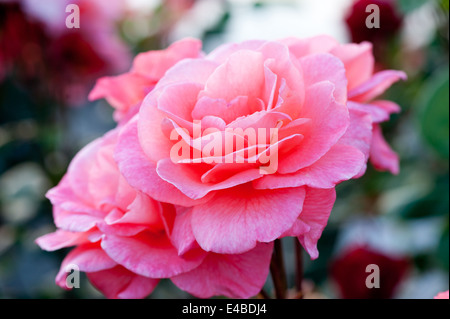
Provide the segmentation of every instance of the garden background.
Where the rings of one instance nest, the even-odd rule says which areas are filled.
[[[320,258],[311,262],[305,253],[305,298],[430,298],[449,288],[449,6],[448,0],[375,0],[371,1],[331,0],[254,1],[250,0],[153,0],[91,1],[97,4],[89,7],[81,1],[81,28],[67,30],[65,5],[71,1],[0,0],[0,298],[103,298],[82,276],[81,288],[65,292],[53,283],[66,250],[50,253],[42,251],[34,242],[36,238],[54,230],[51,205],[45,197],[46,191],[58,183],[74,155],[85,145],[115,126],[111,107],[104,101],[88,102],[87,97],[97,78],[129,70],[133,56],[140,52],[163,48],[184,37],[202,38],[205,53],[225,42],[237,42],[250,39],[277,39],[290,36],[305,37],[328,33],[342,42],[373,41],[379,69],[406,70],[409,81],[395,84],[386,94],[387,99],[397,102],[403,108],[383,128],[387,139],[401,159],[401,173],[396,176],[370,168],[363,178],[337,186],[338,196],[328,224],[319,242]],[[360,294],[352,284],[368,275],[362,270],[371,259],[379,262],[382,278],[391,284]],[[191,298],[167,280],[152,294],[150,298]],[[381,29],[367,29],[365,7],[371,3],[380,5]],[[293,240],[284,239],[285,260],[290,285],[294,282]],[[269,276],[266,291],[272,290]]]

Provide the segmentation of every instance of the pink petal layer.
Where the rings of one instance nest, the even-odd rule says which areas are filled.
[[[275,82],[275,88],[280,88],[283,82],[289,89],[289,94],[281,96],[284,102],[284,107],[287,111],[286,113],[293,117],[297,117],[299,108],[298,106],[304,103],[305,86],[304,79],[304,74],[299,62],[295,59],[292,59],[292,57],[287,46],[278,42],[266,42],[258,51],[263,53],[265,61],[264,64],[269,72],[265,71],[267,80],[264,92],[266,99],[274,93],[272,74],[280,81]],[[269,109],[271,108],[272,101],[270,99],[265,101]],[[297,111],[295,108],[295,104],[297,104]]]
[[[302,245],[309,254],[312,260],[318,258],[319,254],[317,247],[317,243],[321,236],[323,231],[326,226],[336,198],[336,193],[334,188],[330,189],[321,189],[323,190],[308,188],[306,191],[306,196],[302,212],[293,228],[284,235],[287,236],[297,236]]]
[[[244,116],[263,110],[264,105],[258,100],[251,101],[248,97],[244,96],[237,97],[228,103],[225,99],[215,99],[205,96],[198,100],[194,109],[192,112],[192,117],[196,119],[202,119],[206,116],[214,116],[222,119],[225,123],[229,123],[238,118]]]
[[[145,75],[152,79],[159,80],[165,74],[168,69],[183,59],[190,58],[196,58],[201,56],[201,50],[202,44],[200,40],[188,38],[174,43],[165,50],[144,52],[137,55],[133,63],[133,67],[132,71]]]
[[[347,82],[346,71],[342,62],[333,55],[324,53],[305,57],[300,60],[305,80],[306,88],[318,82],[329,81],[335,85],[334,96],[337,103],[344,104],[347,102]]]
[[[391,114],[396,113],[400,113],[401,111],[401,107],[397,104],[391,101],[383,100],[375,100],[377,101],[372,101],[369,105],[370,108],[376,109],[381,116],[377,117],[373,115],[372,114],[374,123],[379,123],[390,120],[389,119]]]
[[[253,182],[254,187],[258,189],[277,189],[291,187],[307,186],[317,188],[330,188],[334,187],[341,182],[352,178],[359,173],[366,163],[366,159],[363,153],[356,148],[348,145],[341,145],[337,144],[330,149],[326,154],[311,166],[302,169],[295,173],[282,175],[278,174],[267,175],[260,179]]]
[[[207,60],[197,59],[184,59],[178,63],[168,70],[163,78],[157,83],[157,88],[161,88],[165,86],[177,83],[194,83],[205,84],[209,77],[219,65],[217,62]]]
[[[167,216],[167,210],[165,210],[165,214],[166,220],[173,219],[173,223],[169,226],[168,232],[170,239],[172,243],[177,249],[180,256],[184,255],[184,254],[193,249],[199,248],[193,233],[191,224],[192,208],[183,208],[178,206],[175,212],[176,216]]]
[[[305,137],[301,144],[295,151],[279,160],[279,172],[283,174],[289,173],[293,173],[312,164],[328,152],[333,145],[343,136],[349,125],[349,114],[346,105],[337,103],[334,99],[333,93],[336,87],[330,82],[320,82],[308,88],[305,103],[307,106],[302,109],[300,118],[307,118],[311,120],[309,125],[305,125],[305,130],[298,132]]]
[[[60,250],[59,249],[78,245],[89,242],[88,238],[90,233],[80,233],[70,232],[59,229],[52,233],[40,237],[35,241],[43,250],[50,251]]]
[[[209,193],[216,190],[226,189],[252,181],[261,177],[260,170],[256,168],[243,171],[238,173],[222,182],[216,183],[203,183],[201,179],[203,172],[196,170],[196,168],[189,164],[174,164],[171,159],[166,159],[158,162],[157,171],[159,176],[166,181],[172,184],[187,196],[194,200],[204,198]]]
[[[360,44],[350,44],[338,45],[329,52],[336,56],[344,63],[348,80],[348,90],[351,90],[369,80],[373,73],[375,63],[372,51],[372,44],[368,42],[364,42]]]
[[[192,118],[191,113],[196,103],[198,95],[200,91],[202,86],[198,84],[194,83],[180,83],[167,86],[164,88],[158,98],[158,109],[162,111],[167,114],[176,121],[178,118],[192,122]]]
[[[255,296],[262,288],[268,276],[269,268],[273,247],[273,242],[266,244],[258,244],[255,248],[248,252],[243,254],[225,255],[210,253],[199,267],[189,272],[171,278],[172,282],[178,287],[199,298],[209,298],[215,296],[225,296],[231,298],[249,298]]]
[[[64,210],[56,205],[54,208],[54,221],[56,226],[67,231],[78,232],[85,232],[95,227],[99,223],[103,220],[98,216],[87,213],[90,211],[83,212],[85,211],[80,212],[74,211],[70,209]]]
[[[151,278],[167,278],[191,270],[199,265],[205,257],[205,253],[199,250],[191,251],[182,257],[179,256],[176,248],[172,246],[170,241],[165,234],[145,232],[133,237],[122,237],[111,235],[106,235],[103,239],[101,244],[106,253],[114,260],[129,270],[139,275]]]
[[[209,54],[207,55],[206,59],[211,61],[215,61],[219,63],[225,63],[229,56],[238,51],[243,50],[248,50],[255,51],[268,42],[260,40],[248,40],[250,41],[245,41],[241,43],[231,43],[223,45],[214,50]]]
[[[394,83],[400,80],[406,80],[407,76],[404,72],[400,71],[390,70],[385,70],[377,73],[371,77],[368,81],[349,91],[348,98],[353,101],[358,102],[366,102],[370,101],[383,93]]]
[[[161,159],[169,157],[172,144],[168,137],[164,133],[162,129],[163,120],[167,118],[166,114],[157,108],[153,99],[157,99],[155,95],[159,92],[154,91],[149,95],[146,98],[143,102],[140,110],[137,125],[137,132],[134,136],[138,137],[139,148],[144,152],[148,159],[155,163]],[[134,118],[135,121],[138,118]]]
[[[371,150],[370,155],[370,160],[373,166],[377,169],[383,171],[389,171],[396,176],[400,170],[399,163],[399,159],[398,155],[394,152],[384,138],[382,132],[380,125],[374,125],[373,130],[373,138]]]
[[[68,273],[66,268],[71,265],[77,266],[80,271],[85,272],[95,272],[111,268],[117,265],[100,247],[98,244],[84,244],[86,245],[79,246],[74,249],[66,256],[61,265],[60,271],[58,273],[56,277],[56,283],[62,288],[66,289],[66,278]]]
[[[184,206],[191,206],[199,202],[192,200],[171,184],[161,179],[156,172],[156,164],[149,159],[147,157],[142,150],[139,143],[137,131],[137,125],[136,121],[131,121],[122,130],[116,150],[115,159],[118,163],[119,169],[131,186],[147,194],[156,200]]]
[[[303,39],[293,38],[287,38],[280,41],[288,46],[290,51],[295,57],[300,58],[309,55],[329,52],[340,44],[332,37],[327,35],[321,35],[313,37]]]
[[[229,254],[243,253],[252,249],[260,242],[272,242],[293,225],[301,211],[305,192],[303,188],[293,188],[265,191],[254,190],[249,184],[220,192],[210,202],[193,207],[192,225],[193,231],[198,243],[204,250],[218,253]]]
[[[125,73],[125,74],[113,77],[105,77],[98,80],[94,88],[89,95],[89,100],[95,100],[103,98],[106,98],[109,104],[119,111],[126,111],[134,105],[140,102],[153,87],[155,82],[139,74]]]
[[[91,283],[109,299],[142,299],[149,295],[157,285],[159,281],[158,279],[153,279],[140,276],[133,273],[121,266],[115,266],[117,267],[97,272],[92,272],[87,275]]]
[[[365,158],[365,162],[362,166],[360,172],[352,178],[358,178],[362,176],[365,172],[367,168],[367,162],[369,158],[372,141],[372,131],[373,121],[371,115],[361,110],[352,108],[351,105],[356,103],[349,103],[350,124],[346,132],[343,137],[339,140],[338,144],[342,144],[352,146],[356,148],[361,151]]]
[[[230,101],[239,96],[247,96],[250,98],[256,98],[260,96],[262,91],[265,80],[263,55],[258,52],[242,50],[232,54],[224,64],[218,67],[208,79],[206,83],[204,92],[201,93],[199,97],[207,96],[211,98],[219,98]],[[252,81],[248,81],[251,76]]]

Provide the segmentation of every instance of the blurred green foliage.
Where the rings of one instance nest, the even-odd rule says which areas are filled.
[[[430,1],[430,0],[399,0],[398,3],[398,5],[403,14],[407,14],[419,8],[423,5]]]
[[[422,111],[418,114],[420,118],[422,133],[424,137],[431,147],[441,156],[448,159],[449,155],[449,146],[448,142],[449,130],[449,71],[448,65],[443,67],[433,74],[424,85],[421,95],[419,98],[419,107],[422,107]]]

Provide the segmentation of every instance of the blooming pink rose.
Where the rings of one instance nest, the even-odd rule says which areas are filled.
[[[434,298],[435,299],[449,299],[449,291],[445,291],[445,292],[438,293]]]
[[[117,76],[109,77],[105,77],[98,80],[96,85],[89,95],[89,100],[94,100],[102,98],[106,98],[109,104],[116,109],[114,116],[117,121],[128,119],[138,111],[140,104],[146,95],[151,91],[167,70],[178,62],[183,59],[200,57],[201,53],[201,42],[193,39],[185,39],[171,45],[168,49],[159,51],[152,51],[139,54],[135,59],[131,70],[127,73]]]
[[[335,199],[334,187],[341,182],[364,174],[371,144],[373,120],[371,114],[347,103],[348,85],[355,85],[355,80],[347,81],[349,61],[327,52],[329,40],[317,38],[307,40],[253,41],[222,46],[205,57],[183,60],[168,70],[142,102],[138,115],[123,128],[115,155],[121,173],[134,188],[160,201],[193,208],[189,211],[194,237],[203,250],[223,254],[243,253],[257,247],[258,243],[267,243],[284,236],[297,236],[312,258],[318,258],[317,243],[326,224]],[[251,130],[264,132],[257,141],[249,136]],[[268,162],[272,166],[265,172]]]
[[[401,71],[388,70],[375,73],[374,71],[375,63],[372,51],[372,45],[368,42],[364,42],[360,44],[340,44],[333,38],[326,36],[321,36],[305,40],[289,39],[284,41],[289,47],[291,51],[295,56],[300,58],[306,55],[321,53],[329,53],[339,58],[344,64],[346,71],[348,82],[348,107],[352,110],[358,110],[371,115],[373,123],[373,138],[370,150],[370,159],[375,168],[381,170],[387,170],[394,174],[399,174],[399,159],[397,155],[390,147],[385,140],[382,134],[380,123],[384,122],[389,120],[391,114],[400,112],[400,107],[394,102],[383,100],[376,100],[377,97],[383,93],[394,83],[407,77],[405,73]]]
[[[113,159],[113,155],[119,131],[114,130],[102,138],[91,143],[78,154],[71,164],[66,175],[57,187],[49,191],[48,196],[54,206],[54,218],[58,231],[36,239],[37,243],[45,250],[51,251],[66,247],[76,246],[65,258],[56,279],[58,285],[66,289],[67,266],[75,265],[87,275],[92,284],[109,298],[142,298],[151,293],[161,278],[170,278],[180,288],[198,297],[209,297],[217,295],[232,297],[247,298],[256,295],[261,289],[267,277],[272,250],[272,244],[260,244],[250,251],[239,255],[220,255],[203,251],[195,241],[190,224],[191,208],[179,207],[158,202],[147,195],[132,188],[121,175]]]

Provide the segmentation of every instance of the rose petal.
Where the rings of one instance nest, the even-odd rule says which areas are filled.
[[[56,282],[61,288],[67,289],[66,282],[66,278],[68,274],[68,267],[72,265],[76,266],[80,271],[87,272],[94,272],[112,268],[117,265],[100,247],[98,243],[94,244],[87,244],[77,247],[70,252],[64,259],[61,265],[61,267],[56,277]]]
[[[197,97],[202,87],[198,84],[194,83],[179,83],[164,87],[162,91],[158,98],[158,109],[169,115],[174,120],[180,119],[192,122],[192,118],[191,114],[194,107],[196,105]]]
[[[163,78],[157,83],[157,88],[161,88],[171,84],[180,83],[194,83],[205,84],[207,80],[214,71],[219,65],[217,62],[207,60],[199,59],[184,59],[178,63],[168,70]]]
[[[144,52],[137,55],[133,63],[133,67],[132,71],[142,74],[152,79],[158,80],[163,77],[167,70],[181,60],[188,58],[196,58],[201,56],[201,50],[202,44],[200,40],[189,38],[187,38],[174,43],[165,50]]]
[[[327,224],[330,214],[335,202],[336,196],[335,189],[316,189],[308,188],[307,190],[302,212],[299,217],[295,225],[291,230],[289,236],[297,236],[300,242],[312,259],[317,259],[319,255],[317,247],[317,243],[321,236],[323,231]]]
[[[159,280],[157,279],[152,279],[137,275],[133,273],[121,266],[115,266],[117,267],[101,271],[88,273],[87,275],[91,283],[109,299],[139,299],[144,298],[150,294],[158,284]]]
[[[215,196],[210,202],[193,207],[192,225],[193,231],[198,243],[204,250],[218,253],[229,254],[243,253],[254,248],[258,242],[270,242],[274,240],[292,226],[301,211],[305,192],[303,188],[293,188],[265,191],[254,190],[249,184],[223,191]]]
[[[245,41],[241,43],[230,43],[222,45],[214,50],[209,54],[207,55],[206,59],[212,61],[218,62],[219,63],[223,63],[234,53],[241,50],[248,50],[255,51],[259,49],[262,45],[266,43],[266,41],[258,40],[248,40],[250,41]]]
[[[388,70],[379,72],[374,75],[366,82],[365,82],[351,90],[348,94],[348,98],[353,101],[358,102],[366,102],[370,101],[383,93],[394,83],[400,80],[406,80],[407,76],[403,71]]]
[[[254,187],[258,189],[277,189],[291,187],[307,186],[317,188],[330,188],[334,187],[341,182],[352,178],[359,173],[366,163],[366,159],[363,153],[356,148],[348,145],[341,145],[337,144],[330,149],[327,153],[314,164],[295,173],[289,174],[274,174],[265,176],[258,180],[253,182]]]
[[[303,74],[305,81],[305,86],[308,87],[318,82],[329,81],[335,85],[334,98],[337,103],[344,104],[347,102],[347,83],[346,70],[342,62],[334,56],[330,54],[319,54],[310,56],[299,59],[303,70]]]
[[[213,98],[219,98],[230,101],[239,96],[247,96],[254,99],[259,97],[265,84],[264,64],[263,55],[260,53],[246,50],[242,50],[232,54],[225,63],[217,68],[208,79],[205,86],[205,90],[200,94],[199,98],[206,96]],[[248,81],[251,76],[252,81]]]
[[[320,53],[325,53],[330,51],[334,48],[340,44],[332,37],[327,35],[320,35],[318,36],[303,39],[293,38],[287,38],[280,41],[289,47],[290,52],[297,58],[301,58],[305,56]]]
[[[191,251],[180,257],[176,248],[171,243],[166,234],[145,232],[133,237],[122,237],[111,235],[106,235],[103,239],[101,244],[106,253],[115,261],[134,273],[151,278],[166,278],[191,270],[199,265],[205,257],[205,253],[200,250]]]
[[[346,132],[342,138],[338,142],[338,144],[342,144],[352,146],[356,148],[362,152],[365,157],[365,163],[369,158],[372,141],[372,131],[373,121],[371,115],[365,112],[358,109],[351,107],[352,103],[349,102],[350,124]],[[353,178],[358,178],[362,176],[365,172],[367,167],[366,163],[362,167],[360,173]]]
[[[295,151],[279,160],[279,172],[283,174],[296,172],[300,169],[310,166],[329,151],[332,146],[343,136],[349,125],[349,114],[346,105],[339,104],[334,100],[333,93],[335,86],[329,82],[320,82],[312,86],[307,91],[305,103],[308,107],[304,107],[300,115],[301,118],[307,118],[311,120],[309,124],[304,126],[305,130],[300,133],[305,137],[301,144]]]
[[[171,278],[172,282],[179,288],[188,292],[199,298],[209,298],[215,296],[225,296],[231,298],[249,298],[255,296],[262,288],[265,282],[269,272],[269,268],[273,247],[273,242],[266,244],[259,244],[253,249],[243,254],[226,255],[210,253],[200,266],[189,272]]]
[[[162,179],[178,188],[183,194],[195,200],[203,198],[209,193],[213,191],[230,188],[243,184],[261,177],[260,169],[256,168],[240,172],[225,180],[219,183],[203,183],[201,178],[204,173],[203,171],[197,169],[198,165],[184,164],[174,164],[171,159],[165,159],[158,162],[157,169],[157,173]]]
[[[389,171],[395,175],[399,174],[400,169],[399,166],[399,159],[398,155],[394,152],[384,138],[382,132],[380,125],[373,125],[373,137],[371,149],[370,154],[370,160],[373,166],[377,169],[383,171]]]
[[[64,230],[58,229],[53,233],[47,234],[36,239],[36,244],[40,246],[41,249],[48,251],[54,251],[59,249],[78,245],[89,242],[88,238],[90,233],[69,232]]]
[[[338,45],[329,52],[336,56],[344,63],[348,80],[348,91],[352,90],[370,79],[373,73],[375,63],[372,51],[372,44],[368,42],[363,42],[359,44],[350,44]]]
[[[138,74],[130,73],[126,73],[118,76],[100,78],[93,89],[90,93],[88,98],[91,101],[103,98],[106,98],[109,104],[117,110],[115,114],[115,119],[119,120],[123,118],[128,110],[133,106],[141,102],[145,96],[154,86],[156,82],[148,78]]]
[[[124,127],[119,138],[114,157],[118,164],[120,170],[130,185],[157,200],[167,202],[178,205],[187,206],[191,206],[199,202],[194,201],[185,195],[174,186],[161,179],[156,172],[156,165],[145,155],[140,146],[137,131],[137,123],[134,119]]]

